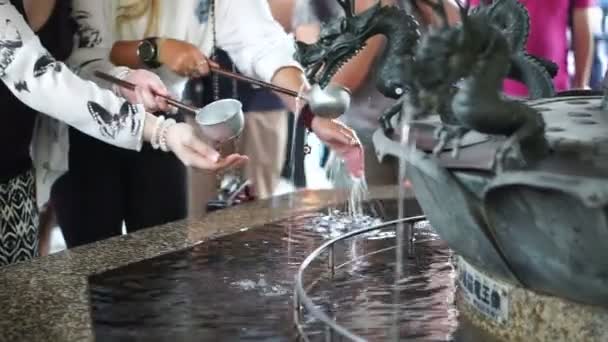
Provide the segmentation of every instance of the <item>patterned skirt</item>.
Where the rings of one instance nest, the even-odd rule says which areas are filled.
[[[0,183],[0,267],[6,265],[21,261],[26,261],[38,256],[38,211],[35,194],[35,180],[33,172],[29,171],[4,183]]]

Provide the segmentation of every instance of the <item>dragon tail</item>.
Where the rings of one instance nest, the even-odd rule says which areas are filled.
[[[508,77],[523,83],[528,87],[529,95],[529,99],[535,99],[551,97],[555,96],[556,92],[551,78],[557,73],[557,66],[553,63],[549,61],[535,57],[525,53],[516,54],[511,57],[511,66]]]

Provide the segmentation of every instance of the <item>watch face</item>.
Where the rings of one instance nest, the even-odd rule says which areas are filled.
[[[151,42],[150,42],[146,40],[139,45],[138,51],[139,57],[140,57],[142,61],[150,61],[154,60],[155,56],[155,49]]]

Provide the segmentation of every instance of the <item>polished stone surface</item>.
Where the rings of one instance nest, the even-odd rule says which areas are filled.
[[[317,210],[344,201],[346,195],[328,191],[303,191],[293,195],[288,195],[245,205],[209,215],[200,220],[183,221],[149,229],[41,258],[29,263],[17,264],[0,269],[0,332],[0,341],[59,341],[92,340],[94,336],[92,326],[87,278],[91,275],[194,246],[202,242],[239,231],[244,228],[250,228],[290,217],[298,213]],[[370,199],[394,198],[396,189],[392,187],[371,188]]]

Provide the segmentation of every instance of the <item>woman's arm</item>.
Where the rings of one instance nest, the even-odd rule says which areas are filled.
[[[426,2],[427,0],[416,0],[415,3],[418,9],[419,14],[422,26],[440,27],[444,24],[437,14]],[[461,21],[460,12],[455,0],[444,0],[443,2],[447,17],[448,23],[449,25],[453,25]],[[436,0],[430,0],[435,3],[439,2]]]
[[[116,96],[110,91],[100,89],[94,84],[80,79],[63,64],[54,60],[42,46],[39,40],[16,9],[10,3],[6,2],[0,6],[0,78],[17,98],[30,107],[65,122],[83,132],[108,143],[125,148],[137,150],[141,148],[143,128],[145,121],[145,111],[143,106],[132,105]]]
[[[267,0],[253,0],[247,1],[233,0],[217,1],[216,9],[217,37],[218,47],[227,51],[241,72],[247,75],[253,76],[269,82],[280,68],[287,67],[301,68],[294,59],[295,45],[293,38],[286,33],[282,27],[272,16]],[[233,25],[236,21],[240,25]]]
[[[48,20],[52,14],[56,4],[56,0],[23,0],[23,4],[28,23],[31,28],[36,32],[45,25]]]
[[[239,70],[245,74],[297,91],[306,83],[301,67],[294,59],[295,43],[292,37],[286,34],[283,28],[273,17],[268,4],[266,0],[228,0],[217,2],[216,8],[217,36],[218,47],[227,51]],[[291,111],[295,110],[295,102],[292,98],[281,96]],[[236,21],[240,25],[233,25]]]

